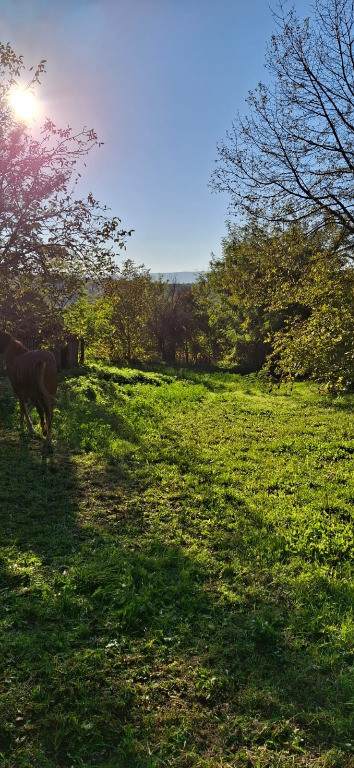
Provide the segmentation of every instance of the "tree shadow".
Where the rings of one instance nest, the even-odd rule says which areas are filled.
[[[5,546],[14,545],[25,550],[32,549],[43,556],[47,562],[71,549],[73,542],[77,535],[75,516],[76,511],[75,494],[76,483],[74,466],[68,454],[57,447],[52,453],[41,439],[30,439],[26,434],[6,433],[1,441],[0,456],[1,489],[0,497],[3,532],[6,531]]]
[[[16,400],[13,394],[11,386],[7,377],[0,377],[0,427],[10,427],[13,423],[14,418],[17,408]]]
[[[7,705],[0,722],[0,749],[9,768],[23,764],[60,768],[71,765],[146,768],[171,764],[191,766],[204,759],[229,759],[242,750],[265,749],[269,759],[285,751],[291,761],[306,746],[314,755],[334,746],[343,751],[343,767],[348,756],[345,745],[349,740],[345,703],[350,699],[346,673],[350,651],[331,619],[332,604],[336,606],[336,627],[343,623],[352,603],[348,583],[338,584],[327,574],[308,569],[305,583],[296,580],[296,568],[280,537],[265,523],[261,512],[249,508],[241,494],[227,497],[227,508],[219,509],[219,497],[212,494],[213,472],[201,466],[199,449],[180,445],[177,431],[165,427],[164,444],[151,466],[150,448],[136,429],[113,416],[110,426],[140,447],[140,459],[130,454],[117,464],[88,465],[79,471],[67,445],[58,443],[49,455],[42,444],[4,431],[0,445],[1,564],[0,582],[7,635],[2,648],[2,692]],[[192,472],[197,490],[197,507],[192,514],[187,491],[154,499],[157,489],[154,471],[159,461],[173,464],[179,476]],[[106,406],[93,400],[75,409],[73,439],[83,413],[89,413],[92,424],[108,419]]]
[[[352,393],[348,393],[344,396],[335,397],[331,397],[325,396],[323,399],[323,406],[326,410],[341,411],[347,411],[353,414],[354,404],[354,397]]]
[[[332,650],[320,657],[307,647],[306,632],[299,647],[299,627],[303,631],[307,617],[288,602],[283,603],[265,587],[265,603],[252,599],[250,591],[236,603],[212,592],[209,568],[188,554],[182,544],[168,544],[158,539],[124,541],[96,537],[95,544],[67,561],[72,573],[70,588],[60,602],[60,621],[54,642],[45,638],[46,629],[58,621],[55,598],[50,602],[41,594],[28,610],[24,609],[18,625],[28,642],[20,646],[29,663],[38,665],[42,708],[36,707],[36,695],[30,694],[27,702],[22,701],[21,712],[27,713],[44,755],[55,765],[70,766],[73,755],[82,759],[85,765],[157,765],[188,748],[202,759],[212,747],[222,753],[226,739],[233,751],[252,744],[276,753],[294,740],[298,728],[308,747],[316,751],[335,745],[343,732],[343,721],[332,714],[342,693],[333,669]],[[325,595],[316,589],[315,619],[320,621]],[[237,576],[231,567],[224,581],[230,585]],[[46,652],[45,670],[40,670],[41,653]],[[63,587],[66,581],[64,576],[56,582]],[[142,745],[148,741],[151,755]],[[45,731],[41,719],[45,708]],[[34,653],[33,643],[41,650]]]

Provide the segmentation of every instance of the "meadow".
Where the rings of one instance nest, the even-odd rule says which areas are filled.
[[[349,395],[330,400],[306,382],[271,392],[259,377],[175,369],[136,370],[91,364],[62,376],[55,411],[53,451],[49,453],[39,435],[34,441],[19,432],[17,405],[6,380],[0,380],[0,631],[0,768],[295,768],[348,768],[354,765],[353,720],[353,578],[353,398]]]

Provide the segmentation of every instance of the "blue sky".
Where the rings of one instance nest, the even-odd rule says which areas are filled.
[[[135,229],[124,255],[156,272],[190,271],[207,269],[211,252],[219,254],[228,216],[227,196],[213,193],[208,185],[217,155],[216,149],[238,112],[244,112],[247,93],[265,78],[264,61],[266,45],[275,26],[267,0],[0,0],[0,40],[11,44],[17,53],[22,53],[29,67],[47,58],[47,73],[38,92],[42,117],[48,116],[62,125],[95,127],[104,144],[89,160],[83,174],[82,192],[91,192],[121,218],[123,227]],[[297,0],[295,4],[300,16],[308,14],[310,3],[306,0]]]

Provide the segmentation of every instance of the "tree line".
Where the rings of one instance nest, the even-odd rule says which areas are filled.
[[[180,286],[153,280],[148,269],[127,259],[118,270],[116,258],[132,231],[121,227],[121,222],[91,195],[78,199],[76,191],[83,163],[99,142],[95,131],[84,128],[81,132],[58,128],[48,118],[37,136],[15,117],[9,105],[8,94],[25,71],[23,61],[8,44],[0,46],[0,321],[5,327],[43,335],[46,342],[70,332],[83,337],[91,354],[115,361],[157,359],[170,363],[225,363],[243,371],[264,370],[272,378],[312,377],[335,392],[353,387],[353,361],[354,135],[354,5],[352,0],[315,0],[311,18],[300,20],[294,8],[280,0],[274,13],[275,31],[269,44],[266,61],[268,80],[249,93],[246,114],[237,118],[219,147],[212,187],[229,194],[231,215],[220,258],[212,257],[209,267],[194,286]],[[26,88],[36,89],[45,67],[43,60],[29,77]],[[91,286],[100,286],[99,292],[87,293],[88,278]]]
[[[242,227],[231,228],[223,241],[222,256],[211,260],[208,270],[192,285],[180,285],[154,280],[144,266],[137,267],[130,259],[125,261],[119,273],[104,282],[99,297],[83,296],[67,308],[64,315],[66,328],[84,337],[91,354],[115,362],[129,362],[141,360],[161,360],[167,363],[208,364],[223,363],[243,372],[264,370],[271,377],[277,379],[313,378],[335,391],[349,389],[353,383],[354,361],[352,339],[354,315],[353,291],[354,287],[354,273],[342,248],[337,247],[343,235],[331,226],[312,233],[304,223],[296,223],[285,229],[265,229],[250,223]]]

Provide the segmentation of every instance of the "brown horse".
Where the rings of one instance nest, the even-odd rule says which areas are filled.
[[[4,367],[13,389],[19,401],[21,426],[23,429],[25,417],[30,435],[36,434],[28,412],[26,403],[29,399],[37,409],[40,419],[42,432],[46,437],[46,442],[51,445],[51,432],[55,394],[57,387],[57,365],[54,355],[47,350],[39,349],[29,351],[21,342],[17,340],[8,332],[0,331],[0,350],[4,355]]]

